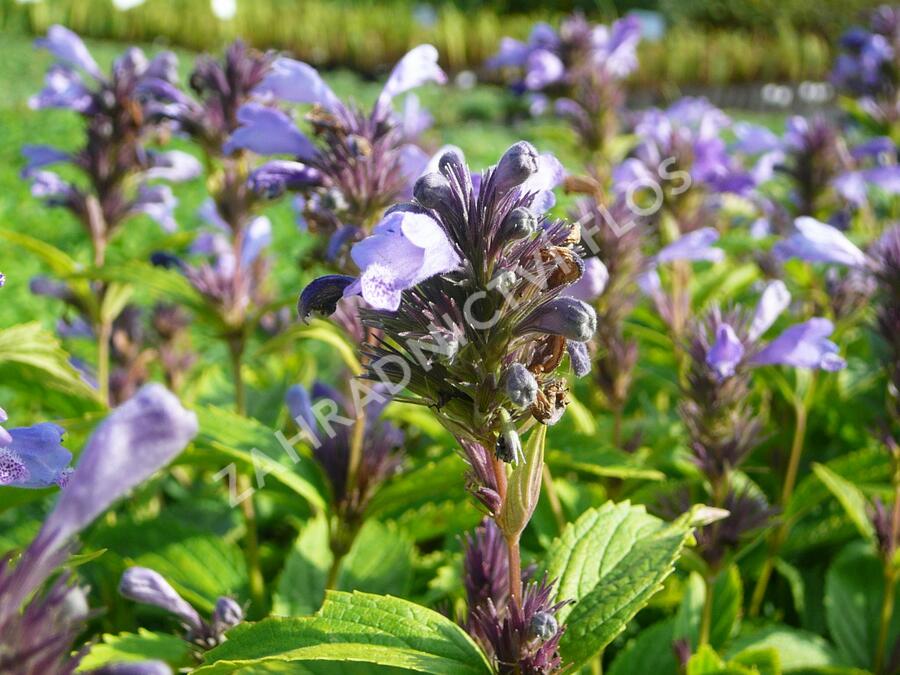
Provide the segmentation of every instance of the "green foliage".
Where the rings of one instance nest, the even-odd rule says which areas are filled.
[[[102,636],[102,641],[92,646],[79,665],[79,671],[85,671],[99,668],[107,664],[135,662],[154,660],[164,661],[174,668],[182,667],[190,665],[189,646],[187,642],[175,636],[139,629],[137,633],[121,633],[116,635],[106,634]]]
[[[266,619],[256,624],[240,626],[229,633],[229,641],[206,655],[205,666],[197,670],[197,674],[231,673],[240,668],[257,667],[272,662],[307,665],[309,661],[360,662],[371,664],[372,672],[383,672],[378,666],[394,667],[405,671],[432,673],[436,675],[473,675],[490,673],[491,669],[480,650],[461,628],[440,614],[401,599],[358,593],[329,592],[322,608],[315,617],[296,619]]]
[[[559,610],[560,618],[567,621],[568,627],[561,643],[561,652],[565,661],[574,667],[586,662],[613,639],[660,588],[663,581],[674,569],[674,564],[692,531],[686,518],[671,526],[646,513],[643,507],[609,502],[601,508],[587,511],[574,523],[570,524],[550,547],[546,567],[548,578],[558,580],[557,597],[576,601],[574,605]]]

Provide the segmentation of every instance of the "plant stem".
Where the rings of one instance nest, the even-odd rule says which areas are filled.
[[[111,322],[106,320],[101,320],[97,328],[98,342],[97,380],[98,384],[99,395],[104,404],[110,406],[110,390],[109,386],[110,368],[110,343],[112,328]]]
[[[253,497],[252,495],[240,502],[245,521],[245,533],[244,542],[246,564],[248,570],[250,595],[258,613],[264,614],[266,606],[264,580],[261,567],[259,551],[258,525]],[[242,374],[242,361],[245,345],[243,337],[231,338],[228,344],[230,353],[235,396],[235,410],[240,415],[246,415],[246,406],[245,389]],[[238,491],[242,494],[251,487],[250,478],[244,474],[238,474]]]
[[[704,574],[704,580],[705,594],[701,617],[701,621],[699,631],[698,646],[709,644],[713,611],[714,593],[714,578],[708,574]]]
[[[522,606],[522,578],[520,548],[519,535],[506,538],[509,562],[509,586],[510,596],[516,603],[520,609]]]
[[[893,615],[896,580],[896,575],[893,560],[888,558],[885,562],[885,584],[884,593],[880,616],[880,622],[874,664],[874,672],[878,675],[882,675],[883,671],[891,621]]]
[[[788,465],[784,480],[780,502],[783,514],[786,510],[794,491],[805,440],[808,412],[816,379],[811,379],[806,395],[802,400],[798,400],[795,404],[796,421]],[[785,517],[770,539],[769,550],[753,592],[749,609],[749,616],[754,617],[759,613],[774,566],[774,560],[789,533],[790,523]]]

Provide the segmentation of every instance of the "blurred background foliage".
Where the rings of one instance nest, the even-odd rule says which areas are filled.
[[[549,3],[533,0],[458,1],[427,3],[404,0],[256,0],[238,3],[236,16],[228,21],[218,20],[206,0],[150,0],[124,12],[108,0],[44,0],[24,3],[19,0],[0,0],[0,31],[41,34],[53,23],[63,24],[88,37],[130,42],[153,42],[199,50],[216,50],[237,35],[255,45],[288,51],[301,59],[322,67],[344,67],[375,77],[413,46],[424,41],[437,45],[444,66],[453,72],[476,68],[496,50],[502,36],[525,38],[536,20],[555,22],[568,11],[579,10],[598,20],[609,20],[630,11],[640,11],[650,26],[665,26],[660,39],[641,44],[641,67],[631,82],[643,88],[825,79],[834,53],[834,43],[843,29],[859,21],[861,14],[879,4],[872,0],[750,0],[741,3],[728,0],[579,0]]]

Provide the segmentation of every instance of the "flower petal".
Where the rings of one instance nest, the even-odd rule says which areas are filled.
[[[839,347],[827,339],[833,331],[833,325],[829,320],[822,318],[814,318],[802,323],[791,326],[771,342],[750,361],[754,365],[787,365],[795,367],[831,370],[838,370],[844,367],[845,363],[837,354]]]
[[[778,317],[788,306],[791,299],[791,295],[783,281],[776,280],[769,283],[764,290],[758,304],[748,332],[749,340],[754,341],[763,335],[773,324]]]
[[[80,68],[97,79],[103,79],[102,73],[98,65],[79,36],[72,31],[60,25],[53,25],[48,30],[46,37],[35,40],[35,46],[49,50],[58,59],[75,67]]]
[[[289,102],[296,103],[318,104],[332,112],[342,106],[341,102],[331,89],[324,81],[316,69],[306,63],[288,58],[277,58],[273,64],[269,73],[255,89],[255,93],[271,95],[278,99]]]
[[[446,83],[447,77],[443,70],[438,66],[438,50],[431,44],[422,44],[409,51],[394,67],[378,99],[377,106],[389,105],[392,99],[402,93],[429,82],[440,84]]]
[[[302,160],[308,161],[316,156],[317,152],[312,142],[298,130],[289,116],[281,110],[255,103],[249,103],[241,107],[238,112],[238,120],[241,124],[222,149],[228,155],[239,149],[246,149],[261,155],[284,154],[292,155]]]

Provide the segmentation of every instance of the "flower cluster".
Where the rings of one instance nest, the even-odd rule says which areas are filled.
[[[229,140],[228,149],[246,148],[263,155],[290,155],[294,160],[275,160],[260,167],[250,176],[250,186],[256,194],[272,198],[290,190],[300,192],[299,202],[305,221],[312,230],[330,237],[326,256],[341,268],[347,268],[346,253],[348,245],[367,234],[387,206],[408,195],[412,184],[426,166],[428,159],[423,150],[410,141],[426,126],[416,105],[406,107],[407,119],[398,117],[391,103],[399,95],[428,82],[444,83],[447,78],[437,64],[437,51],[432,45],[420,45],[412,50],[395,66],[370,113],[340,100],[310,65],[287,58],[277,58],[270,72],[254,90],[261,99],[314,105],[307,117],[313,132],[314,141],[298,130],[287,113],[257,102],[242,106],[238,116],[241,125]]]
[[[0,671],[28,675],[59,675],[71,673],[78,666],[79,655],[72,656],[73,642],[89,616],[85,593],[71,583],[67,575],[60,576],[47,592],[40,593],[39,589],[65,560],[73,545],[73,539],[113,503],[179,454],[197,433],[196,415],[183,409],[176,398],[159,385],[146,385],[129,401],[114,411],[97,429],[88,441],[71,476],[38,534],[13,567],[9,558],[0,560]]]
[[[582,364],[588,359],[584,345],[596,328],[596,314],[585,302],[563,295],[565,289],[581,277],[583,264],[576,248],[578,233],[565,223],[548,221],[531,208],[542,208],[541,188],[554,182],[545,174],[558,172],[557,163],[550,156],[541,156],[526,142],[512,146],[496,165],[474,182],[459,153],[449,152],[440,158],[439,171],[424,175],[415,186],[415,201],[393,207],[369,237],[356,245],[351,253],[361,272],[359,279],[330,276],[316,280],[301,294],[300,311],[304,316],[315,310],[331,313],[340,295],[361,293],[371,307],[360,311],[364,323],[381,331],[381,342],[369,347],[370,378],[388,380],[399,390],[407,387],[419,403],[431,406],[448,429],[469,447],[483,447],[507,460],[516,456],[519,444],[513,423],[530,418],[549,425],[558,420],[567,405],[566,383],[554,374],[568,349],[573,363]]]
[[[510,38],[503,38],[498,53],[486,62],[488,69],[514,71],[518,77],[512,88],[519,93],[530,92],[532,112],[541,112],[549,106],[549,95],[555,98],[554,107],[556,114],[568,121],[587,147],[600,151],[619,129],[618,113],[624,104],[624,94],[621,84],[638,66],[637,49],[642,32],[638,21],[633,15],[619,20],[609,26],[589,23],[582,14],[576,14],[563,21],[558,32],[545,23],[536,24],[527,43]]]
[[[310,392],[301,385],[294,385],[288,390],[286,398],[291,416],[304,433],[312,447],[313,455],[329,480],[337,508],[345,523],[352,525],[356,524],[378,486],[400,468],[403,458],[404,433],[394,425],[379,418],[391,396],[381,387],[374,387],[367,392],[364,400],[356,400],[355,394],[349,399],[338,391],[317,381]],[[357,423],[363,425],[362,436],[357,438],[355,431]],[[323,415],[332,422],[319,422]]]
[[[464,561],[464,582],[466,590],[468,614],[465,625],[470,634],[480,643],[501,674],[544,675],[557,672],[562,664],[558,650],[559,642],[565,630],[556,619],[555,614],[566,602],[552,604],[552,585],[543,580],[527,583],[521,603],[508,595],[508,577],[510,573],[502,534],[493,521],[486,518],[473,535],[466,535]]]
[[[900,119],[900,100],[898,96],[898,81],[900,77],[900,10],[896,7],[885,5],[872,10],[869,30],[859,27],[854,28],[845,33],[840,44],[842,51],[835,62],[831,77],[833,83],[840,91],[858,99],[859,107],[877,127],[887,131]]]
[[[91,239],[97,266],[102,265],[110,237],[127,218],[140,213],[148,215],[169,231],[175,228],[174,214],[175,198],[167,186],[150,182],[156,179],[179,181],[192,179],[200,173],[200,165],[192,156],[179,151],[157,152],[146,149],[143,142],[156,130],[147,117],[140,92],[142,81],[152,79],[171,83],[176,76],[176,62],[173,53],[163,51],[149,62],[139,48],[131,48],[114,62],[110,76],[105,76],[79,37],[62,26],[53,26],[37,45],[50,51],[57,60],[47,73],[45,89],[30,100],[32,108],[62,108],[78,112],[86,120],[86,138],[83,146],[71,153],[47,146],[25,146],[22,151],[28,161],[22,175],[32,182],[32,194],[45,200],[49,205],[66,207],[80,220]],[[86,189],[68,182],[45,167],[64,162],[74,165],[86,177]]]

